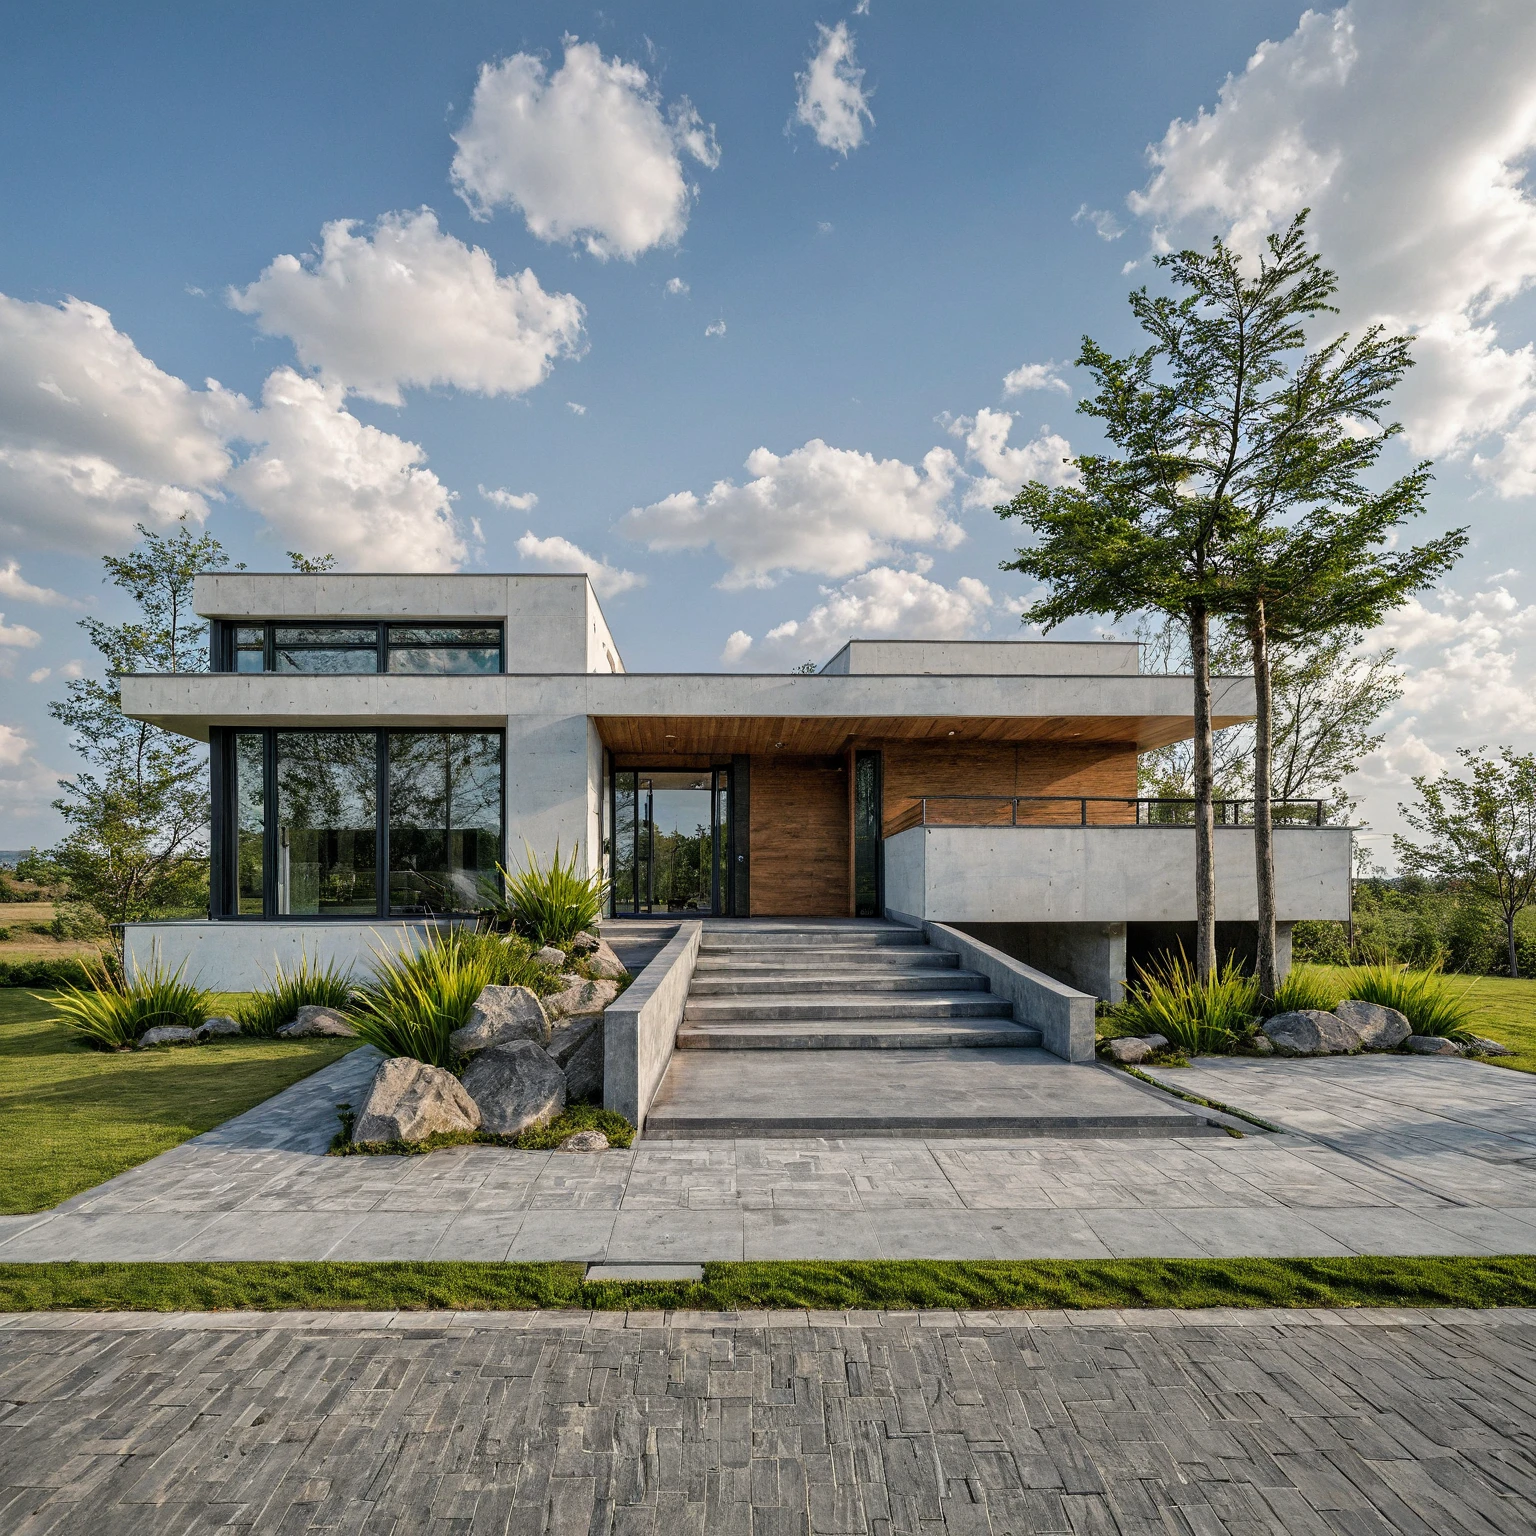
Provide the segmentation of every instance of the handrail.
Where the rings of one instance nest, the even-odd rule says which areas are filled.
[[[1192,825],[1196,800],[1182,797],[1038,796],[1001,796],[979,794],[923,796],[885,823],[886,838],[916,826],[1125,825],[1150,826]],[[1325,801],[1318,799],[1271,800],[1271,820],[1281,826],[1326,826]],[[1251,798],[1214,800],[1215,822],[1220,826],[1252,826],[1252,809],[1256,802]],[[945,814],[944,807],[955,803],[996,808],[996,812],[975,820]],[[1090,806],[1113,806],[1123,814],[1090,816]],[[1048,807],[1076,807],[1076,816],[1052,817]],[[1021,821],[1020,807],[1026,807]]]

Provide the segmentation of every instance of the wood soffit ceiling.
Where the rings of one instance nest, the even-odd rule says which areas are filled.
[[[766,753],[778,750],[802,754],[833,754],[853,745],[893,741],[1112,744],[1148,749],[1189,738],[1193,726],[1188,716],[1058,717],[737,717],[599,716],[595,720],[605,745],[613,752],[628,755]],[[1246,716],[1215,717],[1214,728],[1240,723]]]

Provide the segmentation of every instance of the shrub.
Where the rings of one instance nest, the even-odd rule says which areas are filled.
[[[1294,925],[1292,939],[1293,961],[1344,966],[1350,963],[1348,926],[1343,922],[1328,920],[1302,920]]]
[[[1352,968],[1347,977],[1347,997],[1375,1003],[1398,1010],[1406,1016],[1414,1034],[1464,1039],[1469,1035],[1468,1023],[1476,1009],[1467,999],[1472,984],[1456,992],[1436,967],[1413,971],[1384,960]]]
[[[351,1006],[351,1018],[358,1035],[390,1056],[405,1056],[452,1071],[456,1063],[448,1036],[464,1025],[482,989],[492,983],[493,963],[487,946],[465,942],[465,937],[451,932],[443,937],[433,936],[418,951],[381,955],[373,979],[357,991]]]
[[[236,1016],[247,1034],[271,1038],[285,1025],[294,1021],[302,1005],[318,1005],[342,1010],[349,1006],[353,990],[351,975],[332,962],[321,965],[301,951],[297,968],[285,972],[279,960],[274,962],[273,977],[238,1005]]]
[[[1313,1009],[1330,1012],[1344,996],[1337,981],[1330,981],[1321,973],[1309,965],[1296,965],[1278,986],[1275,996],[1264,1005],[1263,1011],[1267,1017],[1286,1012]]]
[[[82,990],[93,990],[103,966],[115,971],[119,968],[115,952],[103,957],[100,963],[89,963],[76,958],[42,958],[0,963],[0,987],[20,987],[48,989],[68,986]]]
[[[89,903],[81,901],[61,901],[55,903],[55,915],[47,931],[55,938],[62,940],[94,940],[104,937],[108,931],[105,918]]]
[[[554,972],[534,959],[532,942],[516,934],[503,935],[459,928],[438,941],[445,946],[457,946],[464,957],[477,956],[486,964],[489,977],[488,985],[505,986],[524,986],[542,995],[558,989],[561,985]]]
[[[157,953],[147,970],[134,966],[130,976],[120,976],[103,964],[94,975],[94,991],[67,985],[53,1001],[62,1021],[102,1049],[130,1048],[151,1028],[164,1026],[199,1027],[213,1010],[213,992],[184,981],[185,962],[173,972],[164,966]]]
[[[607,893],[606,881],[599,871],[585,876],[578,873],[579,844],[566,863],[561,863],[558,842],[549,868],[541,868],[530,847],[525,867],[513,876],[498,865],[508,893],[493,909],[498,921],[509,922],[516,931],[542,945],[565,946],[580,933],[592,927],[601,916]]]
[[[1138,1035],[1161,1033],[1171,1044],[1189,1054],[1230,1051],[1251,1029],[1261,1009],[1256,978],[1243,972],[1236,960],[1232,958],[1206,982],[1200,982],[1183,953],[1143,968],[1135,980],[1128,984],[1125,1000],[1116,1011],[1116,1023]]]

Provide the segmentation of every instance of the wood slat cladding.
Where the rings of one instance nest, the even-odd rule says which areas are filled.
[[[1137,792],[1137,752],[1133,745],[1046,744],[1016,745],[962,742],[926,743],[860,741],[860,746],[879,746],[883,757],[883,815],[888,836],[896,819],[913,808],[922,796],[1108,796],[1134,798]],[[1094,807],[1094,821],[1135,820],[1134,808]],[[1065,813],[1042,807],[1035,811],[1020,807],[1021,819],[1033,817],[1045,821],[1067,819]],[[984,807],[977,805],[974,819],[982,820]]]
[[[1120,745],[1144,750],[1188,738],[1191,728],[1188,716],[968,717],[844,717],[602,716],[595,719],[605,745],[616,757],[656,766],[673,756],[790,753],[802,755],[840,755],[852,742],[878,745],[881,741],[951,743],[982,742],[1003,743],[1048,742]],[[1238,717],[1217,717],[1216,729],[1238,722]]]
[[[752,756],[750,767],[751,916],[847,916],[850,899],[849,862],[848,777],[842,756],[774,754]]]

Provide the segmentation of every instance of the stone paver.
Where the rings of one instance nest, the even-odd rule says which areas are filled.
[[[17,1536],[64,1532],[480,1532],[1003,1533],[1525,1533],[1536,1527],[1536,1318],[1529,1313],[1365,1313],[453,1314],[120,1315],[0,1317],[0,1528]]]
[[[357,1103],[379,1057],[360,1049],[254,1110],[44,1214],[0,1219],[0,1262],[55,1259],[424,1258],[693,1262],[715,1258],[1058,1257],[1536,1252],[1536,1077],[1460,1060],[1206,1061],[1164,1076],[1171,1083],[1264,1116],[1283,1132],[1154,1139],[816,1139],[651,1141],[590,1156],[467,1146],[412,1158],[326,1158],[338,1101]]]

